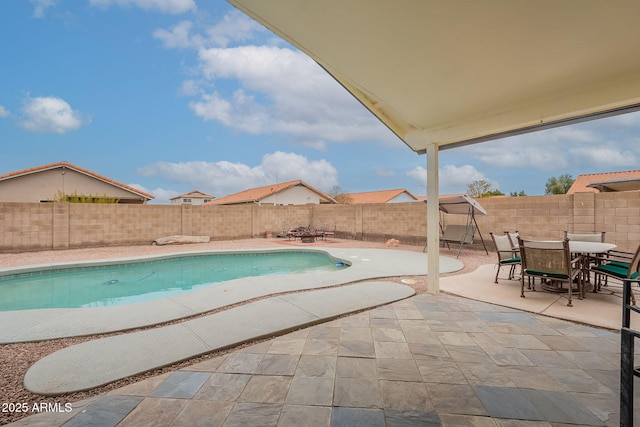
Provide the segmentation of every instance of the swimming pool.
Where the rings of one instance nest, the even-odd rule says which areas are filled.
[[[79,265],[50,267],[13,273],[8,271],[0,275],[0,311],[57,308],[101,307],[138,303],[170,297],[193,291],[222,282],[245,277],[285,274],[296,274],[314,271],[336,271],[344,269],[348,264],[324,252],[305,251],[257,252],[176,255],[158,258],[96,265]]]

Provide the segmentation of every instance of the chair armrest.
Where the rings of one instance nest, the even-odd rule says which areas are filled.
[[[577,255],[576,257],[571,259],[570,262],[573,265],[580,263],[584,260],[584,256],[582,255]]]
[[[633,258],[633,253],[622,251],[616,250],[612,250],[605,253],[600,254],[596,254],[591,257],[597,264],[608,262],[616,261],[629,264]]]

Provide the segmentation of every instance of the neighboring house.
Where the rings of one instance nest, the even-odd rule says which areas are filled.
[[[0,202],[48,202],[56,199],[59,194],[113,198],[124,204],[143,204],[154,198],[152,195],[66,162],[59,162],[0,175]]]
[[[347,194],[348,203],[353,204],[362,204],[385,203],[394,203],[419,201],[419,199],[405,189],[395,189],[393,190],[384,190],[367,192],[353,193]]]
[[[640,170],[632,170],[628,171],[613,172],[590,174],[582,174],[577,177],[567,193],[568,194],[591,192],[631,191],[636,190],[640,190]]]
[[[312,187],[301,180],[297,180],[288,182],[250,189],[216,199],[204,205],[218,204],[222,205],[237,204],[281,205],[325,204],[333,204],[337,202],[328,195]]]
[[[174,197],[170,199],[172,205],[188,204],[195,205],[200,205],[212,201],[215,197],[201,192],[197,190],[193,190],[193,191]]]

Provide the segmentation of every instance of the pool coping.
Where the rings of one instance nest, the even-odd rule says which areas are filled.
[[[211,253],[282,252],[324,252],[335,258],[349,262],[351,267],[335,272],[315,272],[296,274],[249,277],[236,279],[184,294],[159,300],[119,306],[63,309],[43,309],[0,312],[0,322],[4,327],[0,332],[0,344],[36,341],[77,336],[83,336],[130,330],[169,322],[198,315],[229,306],[284,293],[319,289],[367,280],[406,275],[427,275],[427,254],[409,251],[359,248],[336,248],[317,246],[313,248],[274,248],[235,250],[213,250],[186,252],[178,254],[120,258],[106,260],[56,264],[54,265],[99,265],[108,262],[121,262]],[[440,273],[456,272],[464,267],[461,261],[452,258],[440,256]],[[42,265],[0,270],[0,274],[9,270],[16,272],[51,266]]]

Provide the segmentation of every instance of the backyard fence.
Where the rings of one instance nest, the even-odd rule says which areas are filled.
[[[189,235],[208,236],[213,240],[224,240],[266,237],[268,232],[275,237],[285,229],[311,225],[316,228],[335,227],[338,238],[372,241],[384,241],[390,238],[398,239],[402,244],[425,245],[427,227],[426,206],[425,202],[352,205],[348,204],[279,206],[250,204],[224,206],[93,204],[55,202],[51,203],[0,203],[0,252],[15,252],[105,246],[150,244],[155,238],[174,235]],[[475,216],[485,242],[491,242],[488,232],[518,231],[524,237],[535,239],[561,239],[565,230],[578,233],[600,231],[606,231],[606,241],[617,244],[620,250],[634,251],[640,242],[640,192],[621,192],[617,193],[583,193],[571,195],[516,197],[493,197],[479,200],[488,214]],[[466,215],[441,214],[440,220],[443,225],[466,223]]]

